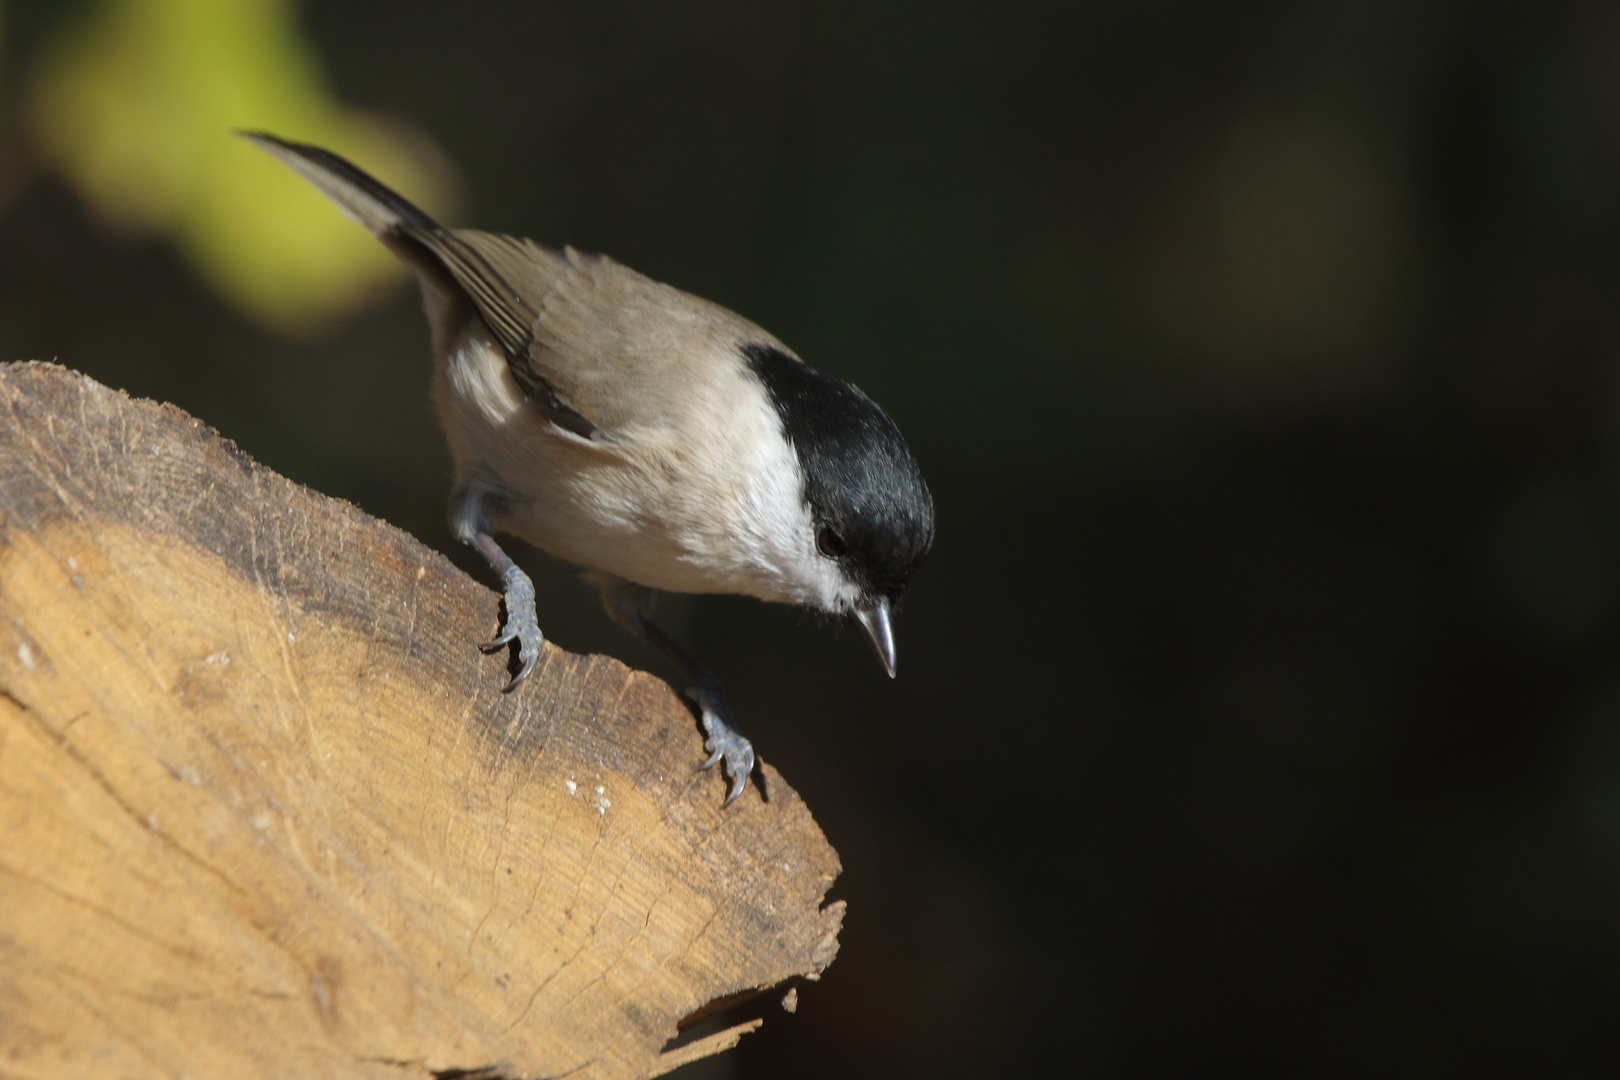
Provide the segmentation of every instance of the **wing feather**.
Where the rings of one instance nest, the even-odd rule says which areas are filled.
[[[792,355],[780,342],[753,323],[713,303],[652,280],[604,256],[545,247],[528,240],[474,230],[449,230],[370,175],[332,152],[260,133],[243,134],[297,171],[422,274],[440,277],[463,293],[505,350],[510,373],[535,406],[554,422],[585,437],[613,437],[630,430],[673,429],[719,423],[730,381],[746,377],[741,350],[748,345],[770,346]]]
[[[292,142],[262,132],[243,132],[244,136],[278,158],[328,196],[342,211],[393,247],[402,238],[427,251],[467,296],[506,352],[510,371],[521,388],[556,423],[588,438],[597,426],[562,400],[555,387],[535,371],[528,358],[540,301],[549,282],[511,278],[512,270],[533,267],[525,278],[544,278],[545,263],[565,264],[559,255],[505,236],[446,229],[399,194],[342,157],[318,147]],[[522,260],[512,258],[515,248],[527,247]]]

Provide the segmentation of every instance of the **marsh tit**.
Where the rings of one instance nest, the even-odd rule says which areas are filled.
[[[488,651],[516,643],[519,667],[506,690],[520,685],[535,666],[541,641],[532,581],[503,551],[491,533],[507,532],[587,569],[612,617],[667,655],[690,683],[685,694],[700,708],[709,768],[722,761],[731,781],[726,805],[738,798],[755,763],[752,745],[737,732],[717,680],[650,621],[654,591],[739,594],[816,609],[859,623],[891,678],[896,670],[891,612],[933,542],[933,502],[910,450],[892,420],[856,387],[810,368],[775,337],[729,310],[646,277],[606,257],[475,230],[445,228],[379,181],[332,152],[259,133],[243,133],[312,183],[406,263],[419,278],[432,337],[434,401],[455,462],[450,521],[456,537],[476,548],[502,580],[507,618]]]

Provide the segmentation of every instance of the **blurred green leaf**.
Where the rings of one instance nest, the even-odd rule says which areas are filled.
[[[283,0],[104,0],[84,19],[65,28],[42,48],[31,77],[29,109],[34,133],[46,159],[68,177],[100,215],[117,227],[171,237],[213,288],[253,320],[282,331],[308,331],[359,304],[402,271],[386,250],[286,168],[232,133],[233,129],[262,129],[329,147],[352,157],[431,209],[443,203],[449,182],[430,144],[399,126],[346,108],[332,97]]]

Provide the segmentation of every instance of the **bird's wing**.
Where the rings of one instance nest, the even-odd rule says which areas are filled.
[[[675,426],[698,419],[675,411],[702,408],[717,380],[739,377],[738,348],[751,342],[787,349],[759,327],[724,308],[648,278],[604,256],[547,248],[528,240],[474,230],[448,230],[372,176],[330,151],[257,133],[246,136],[293,168],[421,273],[445,274],[468,298],[505,350],[514,380],[551,420],[588,438],[600,430],[609,436],[636,426]]]
[[[725,308],[653,280],[605,256],[584,253],[571,248],[553,252],[528,240],[458,229],[454,238],[512,285],[533,315],[523,352],[513,354],[514,371],[523,367],[527,377],[554,387],[563,400],[596,423],[609,436],[716,423],[731,381],[743,377],[741,346],[754,341],[785,348],[762,329]]]
[[[490,234],[446,229],[408,200],[341,156],[313,145],[291,142],[265,133],[244,131],[243,135],[279,159],[330,198],[345,214],[362,224],[418,272],[448,276],[469,300],[505,350],[512,375],[522,389],[552,420],[582,436],[590,436],[597,425],[562,400],[555,387],[537,374],[527,360],[539,303],[548,290],[548,273],[565,265],[561,256],[527,242]]]

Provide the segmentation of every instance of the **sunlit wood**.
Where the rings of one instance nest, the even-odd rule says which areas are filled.
[[[664,1054],[679,1022],[715,1000],[819,973],[835,955],[842,904],[821,905],[839,863],[802,802],[775,772],[723,811],[724,777],[695,770],[704,753],[691,713],[663,681],[608,660],[548,648],[531,682],[503,696],[507,660],[472,647],[495,628],[498,598],[406,534],[262,469],[195,419],[46,364],[0,368],[0,1073],[18,1077],[405,1077],[492,1067],[509,1076],[646,1077],[731,1044],[752,1022]]]

